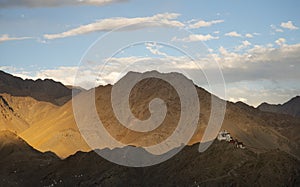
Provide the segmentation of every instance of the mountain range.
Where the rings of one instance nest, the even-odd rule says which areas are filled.
[[[228,185],[249,185],[249,181],[257,185],[269,186],[270,184],[299,185],[300,134],[300,122],[298,118],[289,115],[262,111],[261,107],[255,108],[241,102],[233,103],[227,102],[225,116],[222,127],[231,133],[233,137],[238,139],[246,145],[246,150],[235,149],[232,145],[222,142],[214,142],[211,148],[203,153],[197,152],[196,148],[201,140],[210,116],[211,97],[221,100],[200,87],[196,87],[200,105],[200,118],[197,129],[189,143],[180,153],[171,159],[161,164],[147,168],[129,168],[116,165],[104,160],[91,150],[78,130],[73,114],[71,89],[60,83],[50,80],[24,80],[0,71],[0,130],[2,130],[0,152],[1,157],[0,162],[6,167],[1,167],[0,172],[6,181],[2,184],[17,186],[22,183],[29,185],[83,185],[115,185],[120,186],[124,184],[149,186],[166,184],[170,186],[175,185],[186,185],[190,186],[223,184]],[[162,126],[148,134],[131,131],[120,124],[114,115],[111,103],[111,95],[112,85],[100,86],[90,90],[80,90],[75,98],[83,103],[90,92],[95,91],[95,97],[97,112],[105,127],[113,137],[124,144],[138,147],[156,144],[168,137],[175,128],[180,115],[180,99],[170,84],[158,79],[149,78],[141,81],[135,86],[130,95],[130,107],[133,114],[141,120],[146,119],[151,115],[147,104],[154,98],[159,97],[167,103],[168,111]],[[161,74],[157,72],[137,73],[131,72],[131,75],[142,76],[146,74]],[[39,174],[34,178],[24,183],[26,179],[38,170]],[[183,75],[170,73],[163,76],[171,76],[176,79]],[[30,171],[25,170],[29,161],[32,161]],[[97,147],[101,149],[108,148],[104,144]],[[72,167],[79,163],[79,167]],[[118,149],[113,146],[109,149]],[[18,180],[17,184],[11,183]],[[143,178],[137,177],[142,174]],[[168,176],[164,176],[167,172]]]

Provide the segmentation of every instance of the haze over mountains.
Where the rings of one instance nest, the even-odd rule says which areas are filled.
[[[199,154],[195,148],[202,137],[210,116],[211,94],[202,88],[196,87],[200,104],[200,117],[197,130],[189,143],[190,147],[186,148],[171,160],[154,167],[139,170],[130,169],[112,164],[92,152],[88,153],[81,153],[68,157],[78,151],[86,152],[90,150],[80,133],[74,119],[71,98],[71,90],[60,83],[50,80],[41,81],[23,80],[2,72],[0,76],[0,130],[8,130],[1,134],[6,143],[0,145],[0,154],[12,156],[2,157],[1,163],[14,162],[12,158],[18,158],[22,152],[27,152],[21,158],[24,169],[28,160],[34,160],[32,173],[42,166],[41,173],[27,185],[37,184],[36,181],[42,180],[41,184],[47,184],[56,183],[63,178],[69,180],[66,184],[85,185],[94,185],[98,184],[109,185],[122,185],[129,176],[135,179],[127,180],[128,184],[142,185],[146,182],[135,178],[142,171],[146,179],[155,176],[155,171],[172,171],[169,176],[176,178],[176,171],[185,166],[189,174],[182,177],[182,181],[175,179],[171,182],[158,176],[153,180],[153,185],[165,182],[170,185],[175,184],[185,184],[194,180],[198,185],[197,179],[201,180],[203,184],[219,184],[225,180],[224,184],[236,184],[245,185],[250,181],[257,181],[258,185],[268,185],[266,178],[274,179],[271,172],[274,169],[287,171],[278,173],[277,179],[279,184],[295,185],[299,183],[299,169],[300,147],[300,135],[296,132],[300,132],[299,118],[277,113],[264,112],[240,102],[236,103],[227,102],[225,117],[222,128],[230,132],[233,137],[238,139],[246,145],[247,150],[235,150],[233,146],[223,143],[215,143],[208,153]],[[95,98],[98,115],[111,135],[126,145],[147,146],[161,142],[172,133],[176,126],[180,113],[180,105],[179,98],[172,86],[162,80],[150,78],[140,82],[135,86],[130,95],[130,106],[134,115],[141,120],[148,118],[150,114],[148,104],[154,98],[159,97],[167,103],[168,109],[167,115],[162,125],[150,133],[138,133],[125,128],[120,124],[114,115],[111,105],[111,85],[95,87]],[[83,91],[74,96],[83,102],[92,90]],[[205,160],[209,164],[213,164],[216,170],[212,169],[207,170],[199,167],[205,165]],[[11,171],[13,167],[7,165],[0,170],[3,176],[13,177],[3,173],[7,170]],[[30,174],[20,170],[20,179],[24,179]],[[170,73],[164,75],[176,78],[183,75]],[[90,165],[102,169],[96,172],[89,169]],[[55,153],[58,157],[50,153],[41,154],[33,149],[43,152],[50,151]],[[257,175],[246,177],[255,170],[260,170]],[[205,172],[204,179],[194,173]],[[6,178],[11,181],[15,180],[20,182],[16,173],[15,178]],[[72,167],[79,161],[83,164],[77,167]],[[98,148],[103,150],[107,146],[103,144]],[[131,73],[137,76],[144,76],[140,73]],[[217,170],[221,172],[215,175],[211,173]],[[25,140],[30,146],[23,141],[11,132]],[[68,158],[61,162],[59,158]],[[79,176],[86,172],[88,176]],[[56,88],[55,94],[50,92]],[[146,72],[155,74],[159,72]],[[216,162],[221,162],[220,167]],[[21,147],[16,149],[15,145]]]

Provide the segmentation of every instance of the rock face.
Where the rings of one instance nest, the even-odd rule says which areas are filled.
[[[0,93],[5,93],[9,94],[13,96],[29,96],[37,100],[50,102],[56,105],[62,105],[71,99],[72,94],[72,90],[68,88],[59,82],[54,81],[50,79],[40,80],[42,79],[34,80],[36,81],[28,79],[24,80],[18,77],[13,76],[4,72],[0,70]]]
[[[261,154],[257,154],[246,148],[245,150],[235,148],[232,144],[216,141],[212,145],[208,150],[202,153],[198,153],[198,144],[186,147],[179,153],[169,160],[160,164],[143,168],[124,167],[110,162],[102,158],[94,152],[90,152],[86,153],[80,152],[63,160],[61,160],[52,153],[42,153],[35,150],[25,142],[14,134],[8,131],[0,132],[0,166],[1,185],[6,186],[115,186],[221,186],[300,186],[300,162],[286,153],[279,150],[269,150]]]
[[[257,107],[258,109],[262,111],[275,113],[286,114],[296,117],[300,117],[300,96],[297,96],[295,97],[283,104],[274,105],[274,104],[263,103]]]

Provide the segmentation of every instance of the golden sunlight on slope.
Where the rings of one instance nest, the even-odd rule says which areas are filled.
[[[30,97],[17,97],[11,96],[7,94],[0,94],[0,109],[1,113],[0,122],[0,129],[6,130],[10,130],[17,133],[21,133],[28,128],[34,123],[47,117],[49,113],[51,113],[59,108],[51,103],[38,101]]]
[[[1,94],[0,99],[0,106],[1,114],[0,121],[0,130],[9,130],[17,134],[35,148],[43,152],[50,150],[56,153],[61,157],[65,157],[78,151],[79,150],[86,151],[90,150],[82,139],[78,130],[72,114],[72,108],[70,104],[67,104],[61,107],[54,105],[50,103],[36,100],[30,97],[17,97],[6,94]]]
[[[19,135],[36,149],[43,152],[51,150],[49,151],[55,152],[59,156],[64,158],[70,155],[75,153],[80,150],[83,151],[89,151],[90,149],[85,142],[81,136],[75,122],[71,105],[71,101],[70,101],[55,111],[48,114],[48,116],[41,120],[35,123],[29,128]]]

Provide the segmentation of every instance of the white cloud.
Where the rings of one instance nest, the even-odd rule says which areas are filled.
[[[176,41],[191,42],[202,41],[206,41],[215,39],[219,39],[219,37],[210,35],[210,34],[205,35],[197,34],[192,34],[187,37],[183,38],[178,38],[176,37],[172,38],[172,41]]]
[[[241,37],[243,36],[235,31],[231,31],[233,32],[229,32],[225,34],[225,36],[236,37]]]
[[[255,45],[255,46],[241,53],[237,53],[229,51],[223,47],[219,47],[219,53],[207,54],[207,56],[196,61],[201,68],[208,70],[213,67],[209,66],[214,59],[222,66],[222,69],[226,82],[254,81],[263,79],[276,80],[298,80],[300,77],[299,71],[300,65],[300,44],[290,45],[285,44],[277,48],[275,48]],[[151,66],[155,67],[164,64],[167,66],[171,66],[178,69],[183,68],[190,71],[197,69],[197,66],[191,66],[191,59],[181,56],[167,56],[162,58],[138,57],[114,58],[112,60],[119,63],[125,64],[139,63],[142,65],[137,67],[143,70],[146,67],[151,69]],[[248,46],[252,46],[246,39],[241,45]],[[142,67],[144,63],[145,67]]]
[[[282,22],[280,25],[281,27],[286,29],[295,30],[299,29],[299,28],[295,26],[292,22],[293,21],[289,21],[287,22]]]
[[[241,42],[243,43],[242,44],[238,46],[235,47],[235,50],[238,51],[247,47],[251,45],[251,43],[249,41],[245,40]]]
[[[221,55],[217,55],[213,56],[222,66],[225,79],[229,82],[238,82],[242,80],[258,80],[262,79],[277,80],[277,81],[284,80],[298,80],[300,77],[299,70],[300,72],[300,44],[290,45],[284,44],[286,45],[282,45],[278,48],[259,46],[256,45],[243,53],[236,53],[227,51],[225,48],[220,48]]]
[[[179,21],[175,20],[177,18],[181,15],[180,14],[174,13],[164,13],[162,14],[157,14],[150,17],[143,17],[129,18],[121,17],[109,18],[96,21],[96,22],[81,26],[61,33],[55,34],[46,34],[43,36],[47,39],[53,39],[62,38],[79,35],[95,32],[100,31],[110,31],[124,26],[128,26],[134,24],[139,24],[141,25],[135,25],[135,27],[130,29],[141,29],[147,27],[182,27],[185,25]]]
[[[297,89],[281,87],[282,86],[278,85],[280,87],[274,86],[274,82],[264,81],[255,82],[251,81],[242,81],[242,82],[230,84],[227,84],[227,97],[230,101],[235,102],[240,101],[245,102],[255,107],[262,103],[263,102],[267,102],[273,104],[281,104],[289,100],[293,97],[297,95],[299,95],[299,90]]]
[[[196,28],[205,27],[209,27],[215,24],[223,23],[225,21],[223,20],[215,20],[209,21],[201,20],[197,22],[189,25],[189,28],[194,28],[192,29]]]
[[[220,47],[219,52],[221,54],[212,54],[208,61],[215,59],[221,65],[227,89],[226,95],[234,101],[238,101],[241,97],[247,99],[247,103],[256,106],[262,102],[267,101],[270,103],[276,103],[286,101],[300,93],[300,85],[297,83],[300,78],[300,43],[292,45],[285,44],[278,47],[280,48],[274,48],[270,45],[266,46],[260,46],[256,45],[242,53],[231,52],[223,47]]]
[[[219,48],[220,55],[221,54],[223,56],[227,56],[228,54],[228,53],[227,49],[222,46]]]
[[[32,80],[41,79],[46,79],[46,78],[61,82],[66,85],[73,85],[74,83],[74,79],[77,71],[77,67],[71,67],[73,66],[67,67],[59,67],[55,69],[48,69],[33,71],[26,71],[22,68],[17,68],[10,66],[0,66],[0,69],[7,72],[24,79],[34,79]]]
[[[244,46],[248,46],[252,44],[249,42],[249,41],[245,40],[242,42]]]
[[[246,103],[247,101],[247,99],[245,98],[240,97],[236,98],[231,97],[230,96],[229,101],[233,102],[237,102],[240,101]]]
[[[245,40],[242,42],[244,46],[248,46],[252,44],[249,42],[249,41]]]
[[[5,35],[0,36],[0,43],[8,41],[21,40],[32,39],[32,37],[11,37],[7,34],[3,34]]]
[[[245,37],[249,38],[253,38],[253,35],[249,33],[248,33],[244,35],[246,36]]]
[[[276,40],[275,43],[280,46],[281,46],[285,44],[286,40],[285,38],[280,38]]]
[[[19,70],[18,68],[11,66],[0,66],[0,70],[10,72],[22,71],[24,70],[20,68]]]
[[[96,84],[103,84],[114,83],[129,70],[141,72],[150,71],[159,67],[159,71],[166,72],[166,70],[180,72],[184,71],[193,79],[196,84],[203,87],[207,85],[206,79],[199,74],[199,67],[209,73],[215,67],[211,66],[213,60],[216,60],[222,68],[222,72],[224,76],[226,84],[228,98],[233,101],[240,100],[256,106],[262,101],[277,102],[291,97],[300,92],[300,85],[297,84],[300,77],[300,44],[291,45],[285,44],[275,48],[268,46],[260,46],[256,45],[242,52],[232,52],[222,47],[219,48],[219,55],[218,52],[207,54],[207,56],[197,60],[196,64],[192,62],[190,58],[183,56],[163,56],[158,58],[134,56],[122,57],[115,57],[110,59],[102,76]],[[60,67],[55,69],[45,70],[38,70],[35,72],[27,72],[22,69],[18,69],[11,67],[0,67],[0,68],[18,76],[25,78],[50,78],[61,82],[68,85],[74,83],[74,78],[78,69],[75,67]],[[85,69],[80,72],[82,79],[78,80],[75,85],[81,86],[85,88],[90,88],[95,86],[95,77],[99,76],[99,72],[94,69]],[[158,46],[148,45],[153,53],[161,54],[154,49]],[[246,40],[241,43],[246,46],[253,46]],[[99,64],[99,69],[102,67]]]
[[[274,30],[276,32],[284,32],[282,29],[278,28],[274,25],[272,25],[274,24],[270,25],[272,30]]]
[[[125,2],[128,0],[3,0],[5,1],[0,1],[0,6],[1,8],[16,7],[26,7],[30,8],[41,7],[52,7],[67,6],[86,5],[91,5],[102,6],[114,3]]]
[[[145,43],[146,47],[146,49],[148,49],[151,53],[155,55],[168,56],[167,54],[160,51],[159,49],[163,48],[161,47],[163,46],[156,44],[158,43],[154,43],[148,42],[149,43]]]

